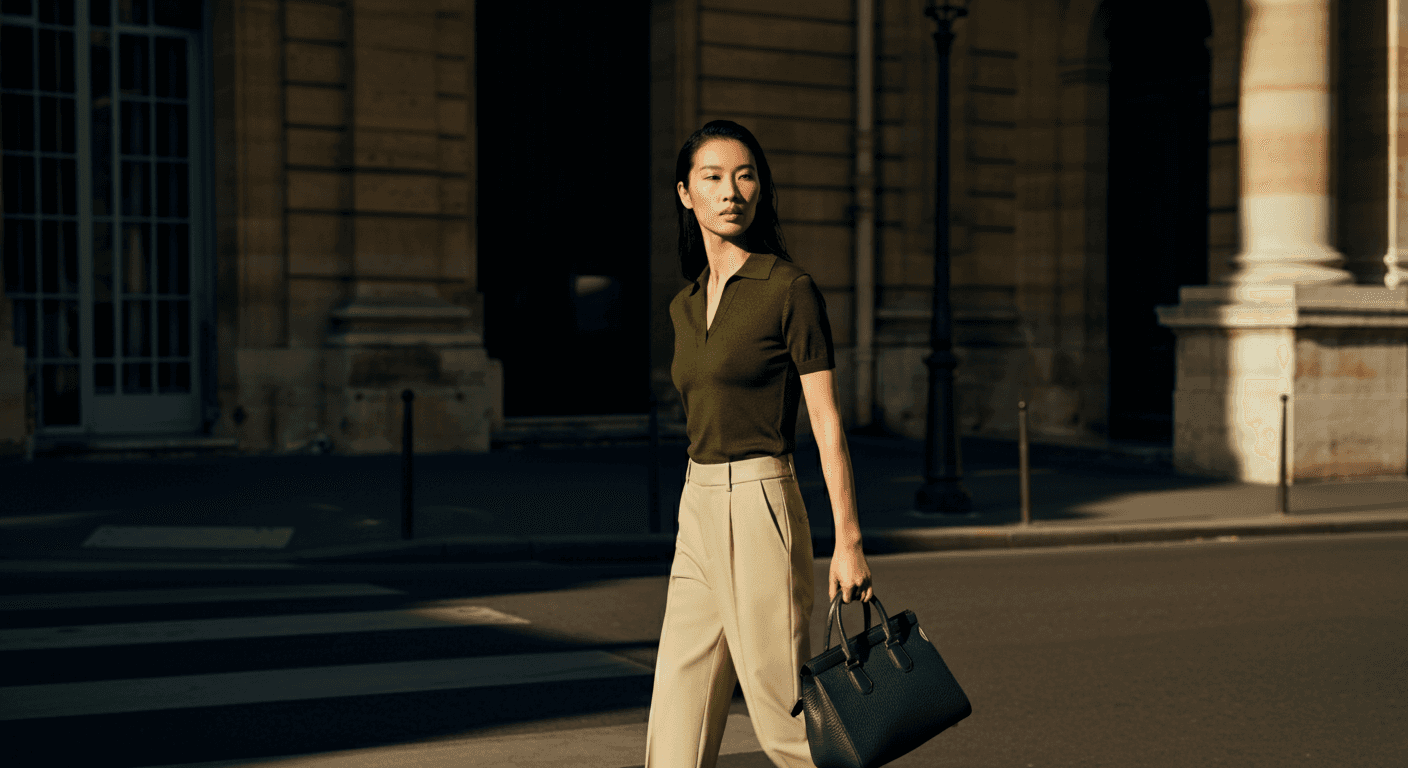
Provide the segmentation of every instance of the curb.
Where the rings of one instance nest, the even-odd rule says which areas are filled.
[[[1336,533],[1408,531],[1408,512],[1353,515],[1278,516],[1211,521],[1059,527],[1036,524],[1030,526],[861,529],[866,555],[909,552],[1048,547]],[[562,536],[452,537],[430,540],[325,548],[292,553],[295,562],[503,562],[532,560],[550,562],[660,562],[670,560],[674,555],[675,534],[593,535]],[[813,556],[830,557],[834,547],[834,535],[813,530]]]
[[[889,529],[863,533],[866,554],[983,549],[1006,549],[1139,543],[1335,533],[1408,531],[1408,512],[1351,518],[1321,516],[1301,518],[1275,516],[1260,518],[1190,523],[1160,523],[1073,527],[1017,526],[999,528]]]

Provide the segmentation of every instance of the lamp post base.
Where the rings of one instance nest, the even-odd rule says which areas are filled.
[[[970,495],[957,477],[926,482],[915,494],[915,512],[929,514],[962,514],[971,511],[972,504]]]

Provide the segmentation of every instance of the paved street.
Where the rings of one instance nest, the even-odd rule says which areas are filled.
[[[664,566],[263,564],[185,570],[93,562],[95,570],[10,573],[0,596],[0,732],[10,765],[553,766],[640,766],[654,653],[667,588]],[[1386,533],[995,552],[944,552],[870,557],[878,594],[891,611],[913,610],[972,698],[974,715],[894,766],[1398,766],[1408,749],[1408,579],[1403,579],[1408,534]],[[740,696],[735,698],[721,768],[765,767]],[[817,560],[818,603],[824,605],[827,560]],[[820,643],[824,612],[813,615],[813,643]]]

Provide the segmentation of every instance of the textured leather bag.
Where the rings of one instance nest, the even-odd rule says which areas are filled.
[[[794,717],[805,709],[806,728],[812,758],[817,768],[876,768],[906,754],[971,713],[970,701],[930,641],[919,627],[916,615],[908,609],[891,620],[878,599],[871,597],[880,615],[881,625],[871,628],[869,603],[863,603],[866,629],[848,640],[840,614],[841,597],[839,592],[830,605],[824,650],[800,669],[802,694],[792,712]],[[829,644],[833,619],[840,629],[841,643],[833,649]]]

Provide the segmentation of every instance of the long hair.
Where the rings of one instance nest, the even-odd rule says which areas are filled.
[[[676,181],[689,189],[689,176],[697,149],[711,139],[732,139],[742,142],[751,152],[757,166],[760,195],[756,205],[754,220],[744,234],[747,248],[752,252],[770,252],[787,261],[793,260],[787,252],[777,213],[777,194],[770,167],[760,144],[751,132],[740,124],[726,120],[713,120],[694,132],[686,141],[679,152],[676,169]],[[696,280],[708,263],[701,227],[693,211],[685,207],[675,193],[675,202],[679,227],[678,251],[683,275],[687,280]]]

